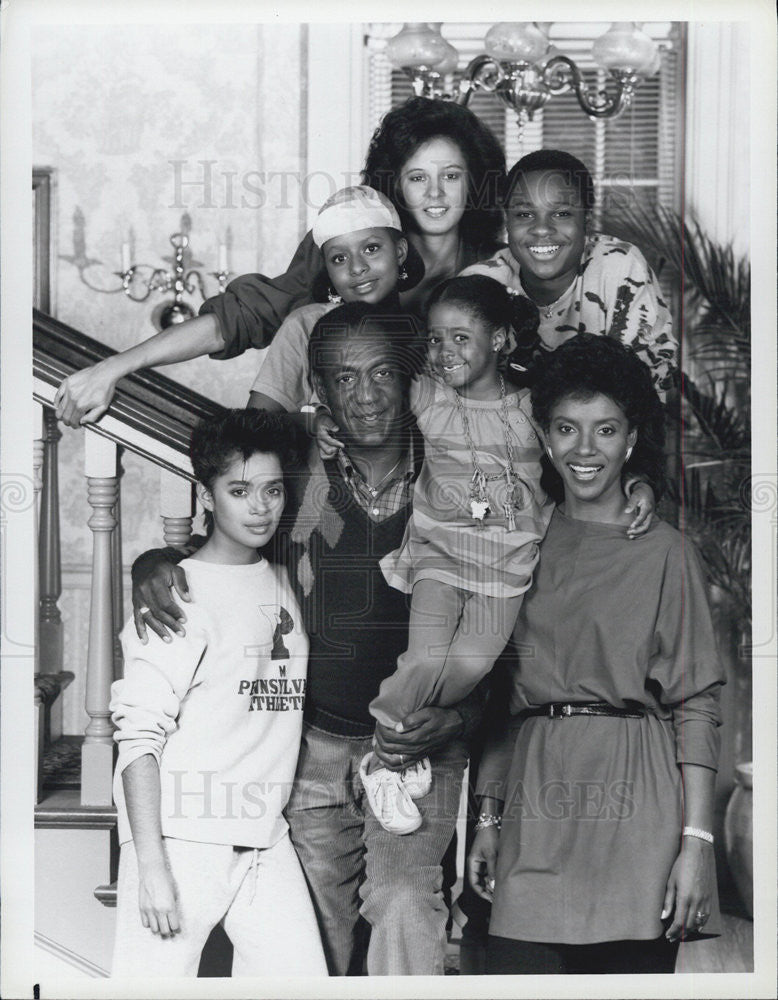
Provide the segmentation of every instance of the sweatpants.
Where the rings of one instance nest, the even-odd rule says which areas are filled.
[[[234,947],[232,976],[327,976],[327,969],[313,907],[299,862],[287,833],[274,846],[263,850],[164,838],[166,854],[177,889],[180,932],[165,938],[142,926],[139,908],[139,885],[137,859],[132,841],[121,847],[117,894],[117,916],[113,976],[196,976],[201,952],[212,929],[221,922]]]
[[[396,671],[382,682],[378,694],[370,704],[370,712],[380,723],[391,727],[415,710],[428,705],[451,706],[463,700],[490,671],[511,637],[524,594],[510,597],[491,597],[462,590],[436,580],[423,579],[416,582],[412,592],[408,650],[398,658]]]

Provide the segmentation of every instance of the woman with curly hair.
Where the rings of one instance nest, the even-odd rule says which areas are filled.
[[[622,469],[639,471],[661,484],[661,407],[648,369],[629,348],[610,338],[582,333],[548,354],[532,394],[533,413],[564,499],[552,517],[532,589],[525,598],[516,627],[519,654],[513,662],[509,723],[492,735],[479,770],[480,815],[467,867],[475,892],[492,903],[486,973],[604,973],[673,972],[680,938],[717,934],[718,912],[712,843],[713,793],[719,746],[719,691],[724,679],[717,657],[702,568],[690,541],[658,519],[642,537],[629,541],[621,491]]]
[[[496,137],[471,111],[448,102],[413,97],[386,115],[371,140],[362,182],[384,193],[398,209],[409,241],[409,270],[427,273],[399,296],[402,307],[421,315],[433,287],[469,265],[498,251],[502,219],[498,203],[505,177],[505,156]],[[197,318],[171,327],[144,342],[69,377],[61,384],[56,397],[57,416],[70,426],[97,420],[109,406],[119,379],[144,368],[184,361],[207,354],[219,360],[238,356],[250,347],[265,348],[290,311],[313,301],[315,288],[322,286],[323,259],[309,232],[303,239],[285,273],[272,279],[260,274],[247,274],[232,281],[224,293],[205,301]]]
[[[425,278],[401,301],[404,306],[421,314],[432,290],[442,281],[504,245],[498,240],[504,226],[499,200],[504,180],[504,154],[492,131],[468,110],[450,102],[413,98],[387,113],[371,139],[362,180],[394,201],[409,241],[421,255],[425,266]]]

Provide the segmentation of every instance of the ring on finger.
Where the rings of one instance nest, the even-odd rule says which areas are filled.
[[[399,756],[401,766],[404,766],[404,757],[401,753]]]
[[[703,925],[707,920],[709,915],[699,910],[696,914],[696,920],[698,924]]]
[[[138,613],[142,616],[149,612],[150,611],[149,607],[145,606],[143,606],[138,608]]]

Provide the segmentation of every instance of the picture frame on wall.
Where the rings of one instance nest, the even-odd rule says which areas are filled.
[[[32,263],[33,267],[33,304],[35,308],[47,313],[51,312],[51,216],[53,177],[54,169],[46,167],[34,167],[32,174],[33,247]]]

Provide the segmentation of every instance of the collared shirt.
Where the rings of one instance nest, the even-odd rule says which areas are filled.
[[[375,487],[370,485],[344,450],[339,450],[337,456],[338,467],[356,502],[367,514],[372,521],[380,522],[395,514],[411,502],[416,468],[414,439],[411,434],[407,450],[397,466],[386,480]]]

